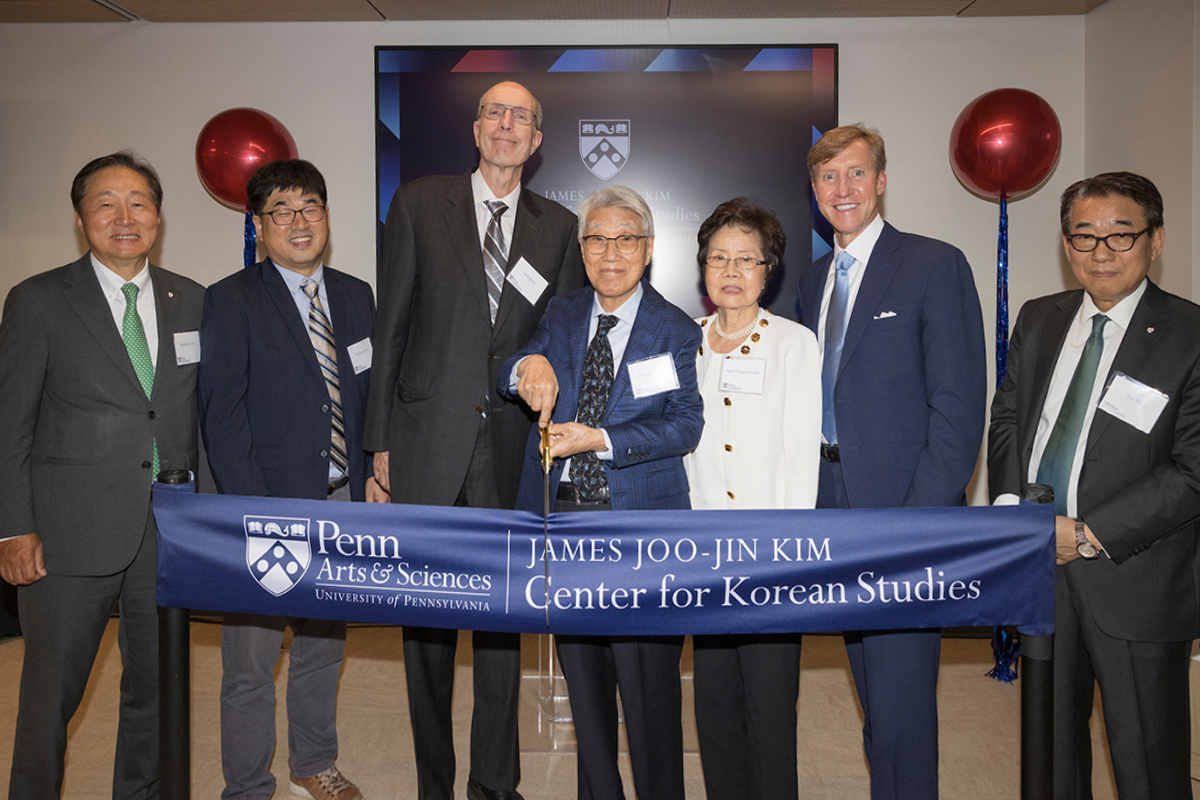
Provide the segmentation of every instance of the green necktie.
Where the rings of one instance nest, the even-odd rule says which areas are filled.
[[[138,313],[136,306],[139,287],[130,281],[121,286],[126,302],[122,326],[122,336],[134,369],[148,399],[151,397],[154,380],[154,367],[141,318]],[[153,455],[152,482],[159,472],[159,458],[155,441]]]
[[[1066,515],[1067,496],[1071,473],[1077,447],[1103,350],[1103,329],[1109,317],[1098,313],[1092,317],[1093,329],[1084,347],[1078,364],[1071,379],[1055,424],[1039,465],[1036,482],[1053,486],[1057,514]]]

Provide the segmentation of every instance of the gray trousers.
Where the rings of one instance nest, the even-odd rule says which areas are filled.
[[[69,722],[80,704],[102,638],[115,606],[119,611],[118,642],[122,659],[119,714],[112,796],[118,800],[152,800],[158,797],[158,620],[155,592],[156,533],[151,515],[140,552],[123,572],[107,576],[70,576],[51,573],[34,584],[18,588],[19,613],[25,646],[11,775],[8,797],[14,800],[58,800],[61,791]]]
[[[337,758],[336,695],[346,636],[346,622],[230,613],[225,615],[222,637],[223,674],[220,693],[222,767],[226,783],[221,800],[270,800],[277,782],[269,769],[276,741],[274,667],[280,653],[285,628],[290,626],[293,632],[287,683],[288,763],[292,774],[308,778],[333,766]]]

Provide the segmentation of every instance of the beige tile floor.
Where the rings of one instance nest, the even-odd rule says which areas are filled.
[[[945,639],[939,688],[942,798],[1018,798],[1019,688],[983,677],[990,666],[990,648],[986,640]],[[367,800],[415,798],[411,734],[408,722],[400,631],[396,628],[366,626],[351,628],[339,694],[340,768],[361,787]],[[801,796],[807,800],[867,800],[867,768],[861,753],[861,722],[840,636],[806,636],[802,661],[799,745]],[[84,703],[72,723],[64,795],[69,800],[102,800],[110,783],[120,665],[113,622],[104,640]],[[524,676],[520,723],[523,778],[520,789],[527,800],[557,800],[574,797],[575,767],[570,725],[550,723],[539,707],[538,638],[529,636],[523,640]],[[192,733],[193,799],[218,799],[221,788],[217,698],[220,675],[219,626],[200,620],[192,624]],[[17,639],[0,643],[0,788],[7,786],[23,644]],[[685,651],[684,717],[688,800],[704,797],[694,729],[690,676],[690,651]],[[461,765],[463,761],[471,703],[469,640],[461,639],[454,721]],[[286,737],[283,704],[279,703],[278,746],[273,768],[282,785],[275,797],[287,797]],[[1097,758],[1094,800],[1115,800],[1106,758]],[[465,797],[466,770],[460,766],[457,797]],[[626,758],[622,766],[631,799],[632,787]],[[286,681],[285,659],[281,659],[280,696]]]

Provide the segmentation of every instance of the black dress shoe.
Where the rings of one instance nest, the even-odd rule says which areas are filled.
[[[467,794],[468,800],[525,800],[518,791],[495,790],[484,786],[473,778],[469,778],[467,786]]]

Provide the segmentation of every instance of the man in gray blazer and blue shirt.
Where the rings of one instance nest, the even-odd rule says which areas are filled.
[[[60,797],[69,721],[81,701],[100,642],[115,606],[120,612],[118,635],[123,665],[113,789],[116,800],[158,797],[158,618],[155,597],[156,528],[151,510],[150,485],[159,470],[193,470],[197,467],[196,384],[203,288],[192,281],[147,263],[157,237],[162,190],[154,168],[125,151],[91,161],[76,175],[71,192],[77,225],[90,251],[74,263],[31,277],[9,292],[0,329],[0,526],[0,577],[19,586],[19,610],[25,646],[9,798],[48,800]]]
[[[521,186],[523,166],[542,143],[540,104],[524,86],[506,81],[490,88],[480,100],[473,134],[481,157],[477,169],[464,175],[424,177],[401,186],[392,199],[382,240],[377,283],[378,315],[364,438],[365,449],[375,453],[374,474],[393,502],[483,508],[514,508],[522,457],[532,418],[519,403],[501,398],[494,390],[501,364],[531,337],[551,297],[584,286],[585,280],[574,214]],[[516,800],[519,774],[516,712],[520,673],[519,635],[512,633],[474,632],[474,696],[468,800]],[[404,627],[404,647],[410,711],[415,743],[419,800],[452,800],[455,769],[451,705],[457,630]]]

